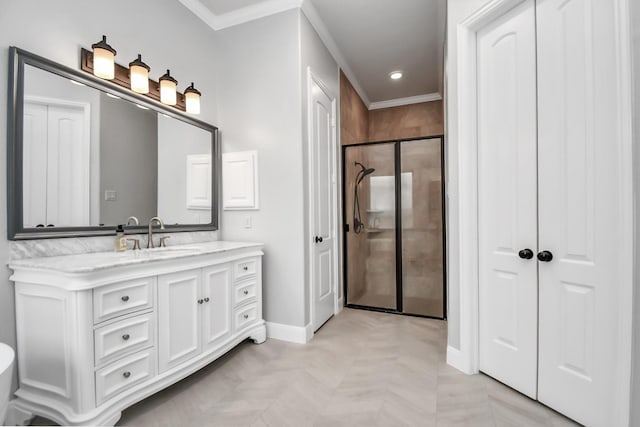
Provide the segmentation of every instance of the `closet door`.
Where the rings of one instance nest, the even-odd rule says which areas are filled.
[[[537,265],[534,255],[537,249],[536,152],[536,81],[535,48],[535,3],[531,0],[521,4],[477,33],[478,111],[478,140],[479,278],[480,370],[531,397],[536,398],[537,370]]]
[[[616,264],[616,247],[621,231],[617,213],[620,209],[618,166],[620,158],[620,141],[617,134],[616,69],[616,46],[614,22],[615,1],[589,0],[537,0],[539,118],[539,206],[540,248],[553,254],[552,261],[539,263],[540,286],[539,401],[586,425],[608,425],[613,417],[613,386],[618,338],[616,296],[619,286]]]

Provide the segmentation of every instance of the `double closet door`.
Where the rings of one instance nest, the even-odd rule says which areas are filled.
[[[480,370],[517,390],[586,425],[606,425],[612,416],[618,335],[616,302],[619,284],[616,252],[621,198],[617,183],[621,149],[617,131],[614,1],[590,0],[529,0],[523,2],[477,33],[478,117],[479,334]]]

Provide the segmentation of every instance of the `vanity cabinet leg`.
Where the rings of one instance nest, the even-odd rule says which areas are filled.
[[[261,344],[265,342],[266,340],[266,328],[265,326],[261,326],[260,328],[255,330],[250,336],[250,340],[251,338],[253,340],[255,344]]]

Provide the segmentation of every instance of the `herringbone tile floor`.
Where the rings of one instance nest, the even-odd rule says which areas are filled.
[[[325,325],[308,345],[298,345],[270,339],[262,345],[243,343],[230,353],[192,376],[124,411],[119,426],[348,426],[495,426],[568,426],[576,424],[540,404],[483,375],[467,376],[446,365],[446,323],[441,321],[356,310],[346,309]]]

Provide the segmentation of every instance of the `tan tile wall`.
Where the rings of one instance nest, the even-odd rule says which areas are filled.
[[[357,143],[366,142],[368,137],[368,109],[344,74],[340,70],[340,134],[341,144],[346,145]]]
[[[377,141],[439,135],[444,134],[443,104],[442,100],[422,103],[374,110],[369,111],[368,124],[368,141]]]
[[[444,125],[443,104],[442,100],[369,111],[347,78],[341,71],[340,76],[340,136],[342,145],[348,145],[356,143],[439,135],[444,134]]]

